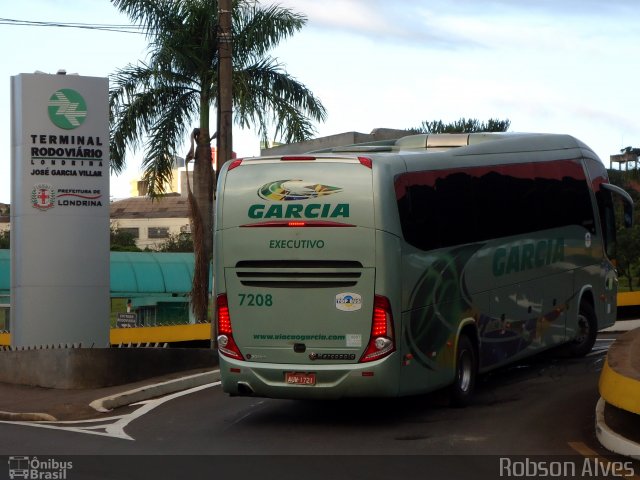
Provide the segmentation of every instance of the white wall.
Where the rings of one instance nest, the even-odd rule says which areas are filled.
[[[139,237],[136,241],[137,247],[143,249],[146,247],[153,249],[157,246],[165,242],[168,238],[148,238],[148,227],[160,227],[169,228],[169,234],[173,235],[181,233],[181,229],[189,225],[189,218],[141,218],[139,219],[111,219],[111,224],[112,228],[139,228]]]

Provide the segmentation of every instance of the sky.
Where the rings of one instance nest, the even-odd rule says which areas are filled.
[[[351,131],[368,133],[375,128],[412,128],[431,120],[454,121],[462,117],[484,120],[491,118],[510,119],[512,132],[570,133],[590,146],[609,167],[609,156],[628,146],[640,147],[640,96],[638,92],[640,69],[637,54],[640,43],[640,0],[305,0],[281,0],[276,3],[307,16],[307,25],[271,52],[292,76],[307,86],[325,105],[328,115],[325,123],[316,125],[317,137]],[[144,35],[71,28],[31,27],[0,24],[0,44],[2,48],[0,102],[0,189],[0,202],[10,202],[10,77],[22,73],[65,71],[89,76],[108,77],[118,69],[145,60],[148,42]],[[131,24],[108,0],[0,0],[2,19],[97,24]],[[129,196],[129,180],[138,176],[142,152],[128,154],[128,167],[122,175],[111,178],[111,197],[121,198]],[[234,150],[240,158],[259,154],[259,140],[253,131],[234,128]]]

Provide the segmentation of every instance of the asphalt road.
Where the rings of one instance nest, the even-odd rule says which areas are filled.
[[[69,470],[66,478],[138,478],[134,472],[140,472],[140,478],[212,478],[211,473],[229,472],[239,478],[344,478],[389,478],[400,473],[432,472],[426,478],[499,478],[501,462],[526,458],[551,459],[565,458],[581,463],[585,455],[597,455],[613,462],[622,461],[600,447],[594,432],[594,411],[598,396],[597,384],[605,353],[614,335],[600,335],[593,354],[581,359],[568,358],[556,350],[482,377],[473,404],[465,409],[451,409],[442,393],[400,399],[317,402],[228,397],[215,385],[116,410],[114,416],[100,422],[75,422],[50,425],[0,423],[0,455],[36,457],[40,459],[67,459],[75,463],[75,470]],[[634,465],[635,471],[640,474],[640,466]],[[157,471],[158,475],[143,476]]]

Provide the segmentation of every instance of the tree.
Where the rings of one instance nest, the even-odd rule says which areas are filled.
[[[633,291],[633,281],[634,273],[638,273],[638,263],[640,260],[640,225],[635,224],[632,228],[627,229],[623,228],[617,232],[616,258],[619,271],[622,276],[626,277],[628,284],[629,291]]]
[[[9,249],[10,247],[10,230],[2,230],[4,231],[0,231],[0,249]]]
[[[111,78],[110,103],[111,127],[110,143],[112,172],[119,173],[124,169],[127,148],[146,148],[142,164],[150,195],[157,196],[163,192],[165,182],[171,178],[172,158],[183,143],[192,123],[197,122],[198,127],[192,132],[192,141],[195,147],[190,156],[194,160],[193,191],[190,195],[191,217],[196,260],[192,296],[192,308],[198,321],[206,321],[208,309],[209,269],[212,253],[212,236],[214,173],[211,166],[211,149],[210,108],[217,107],[218,23],[218,0],[111,0],[117,8],[143,27],[150,41],[148,62],[128,66],[117,71]],[[277,5],[262,7],[256,1],[234,0],[232,18],[233,58],[233,105],[235,122],[242,127],[255,126],[265,141],[272,130],[274,137],[286,142],[307,140],[314,132],[312,121],[323,121],[326,115],[323,105],[307,88],[285,72],[283,67],[267,53],[280,42],[303,27],[306,17]]]
[[[633,155],[640,156],[640,148],[635,148],[631,146],[628,146],[620,150],[621,154],[623,154],[628,153]]]
[[[640,271],[640,209],[634,208],[633,228],[624,228],[622,218],[622,209],[619,204],[616,209],[617,240],[616,245],[616,259],[620,275],[626,278],[629,291],[634,291],[633,280]],[[608,169],[609,182],[624,189],[630,194],[636,206],[640,200],[640,184],[638,180],[639,175],[637,169],[627,170],[620,170]],[[632,151],[631,147],[627,147],[624,151],[628,149]]]
[[[463,117],[456,121],[446,124],[441,120],[423,121],[420,127],[415,128],[410,130],[416,133],[430,134],[447,133],[462,133],[485,132],[506,132],[510,126],[510,120],[490,119],[486,122],[482,122],[476,119],[467,119]]]
[[[193,242],[191,234],[187,233],[171,234],[169,238],[157,246],[156,250],[160,252],[193,252],[194,248]]]
[[[137,247],[134,234],[128,231],[119,229],[118,227],[112,225],[110,228],[110,251],[120,251],[137,252],[142,251]]]

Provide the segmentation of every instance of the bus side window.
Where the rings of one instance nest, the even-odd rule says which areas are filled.
[[[410,244],[424,251],[476,242],[525,234],[573,225],[581,226],[595,234],[595,225],[590,194],[582,166],[579,162],[571,160],[561,160],[556,162],[511,164],[459,169],[427,171],[406,174],[396,179],[395,186],[401,224],[404,238]]]

